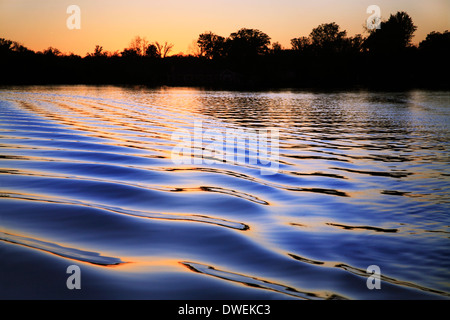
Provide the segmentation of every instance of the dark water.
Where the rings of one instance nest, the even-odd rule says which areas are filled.
[[[312,92],[235,92],[188,89],[156,89],[81,86],[5,88],[0,90],[0,224],[0,298],[240,299],[446,299],[450,297],[449,92],[416,91],[400,93],[361,92],[316,93]],[[191,131],[196,120],[202,121],[204,128],[279,128],[279,168],[277,174],[263,175],[256,165],[234,163],[175,165],[170,156],[176,143],[171,138],[172,133],[182,128]],[[69,290],[66,286],[69,265],[78,265],[81,271],[81,290]],[[369,265],[378,265],[381,271],[381,289],[368,290],[366,283],[370,274],[365,271]]]

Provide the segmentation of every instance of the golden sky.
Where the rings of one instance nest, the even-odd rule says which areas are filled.
[[[50,46],[55,47],[66,53],[72,52],[83,56],[88,52],[92,52],[97,44],[109,51],[123,50],[136,35],[144,37],[149,41],[168,42],[174,44],[173,53],[188,53],[188,48],[201,32],[210,31],[223,36],[227,36],[243,27],[258,29],[268,34],[273,42],[278,41],[285,47],[290,48],[290,39],[301,36],[307,36],[313,28],[322,23],[335,22],[350,35],[364,32],[363,26],[369,15],[366,10],[369,5],[375,4],[380,7],[382,19],[387,19],[392,12],[406,11],[418,27],[413,42],[417,43],[425,38],[429,32],[450,29],[450,0],[372,0],[368,1],[352,0],[333,1],[329,0],[313,0],[309,1],[293,0],[152,0],[0,0],[0,37],[20,42],[28,48],[38,51],[46,49]],[[68,5],[77,4],[81,10],[81,30],[69,30],[66,25],[66,21],[69,16],[66,12]]]

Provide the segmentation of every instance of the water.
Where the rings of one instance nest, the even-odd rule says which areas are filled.
[[[450,298],[449,111],[449,92],[416,91],[395,93],[357,91],[328,93],[305,91],[250,92],[210,91],[191,88],[164,88],[160,89],[82,86],[7,87],[0,90],[0,171],[0,270],[0,298],[78,299],[440,299]],[[175,164],[170,154],[177,143],[171,133],[184,129],[191,133],[196,121],[216,130],[277,128],[279,132],[279,166],[276,174],[262,174],[259,166],[247,163]],[[81,273],[81,290],[69,290],[66,286],[69,265],[79,265]],[[381,289],[368,290],[369,265],[378,265],[381,271]]]

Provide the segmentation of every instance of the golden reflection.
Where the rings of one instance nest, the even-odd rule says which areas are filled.
[[[76,261],[82,263],[87,263],[104,267],[111,267],[127,263],[127,262],[112,256],[108,256],[108,253],[102,253],[102,254],[92,251],[84,250],[83,248],[75,247],[70,243],[59,242],[59,243],[52,242],[47,239],[26,234],[23,233],[19,235],[16,230],[6,229],[2,229],[0,232],[0,241],[4,241],[13,244],[23,246],[49,254]]]
[[[184,267],[180,265],[180,261],[176,259],[159,256],[128,256],[123,258],[130,263],[120,265],[120,271],[134,273],[162,272],[177,272],[184,271]]]

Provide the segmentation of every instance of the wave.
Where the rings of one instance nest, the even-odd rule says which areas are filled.
[[[359,92],[319,93],[298,91],[258,92],[211,91],[189,88],[156,89],[83,86],[42,86],[0,88],[0,205],[1,239],[4,244],[22,246],[56,256],[99,266],[131,265],[133,259],[147,261],[162,257],[182,263],[181,275],[190,279],[173,287],[173,298],[185,298],[184,285],[195,287],[198,275],[226,288],[246,288],[297,299],[448,298],[450,293],[448,247],[450,227],[448,148],[450,139],[447,125],[450,121],[445,103],[449,93],[414,92],[391,98],[397,94]],[[279,169],[272,175],[261,174],[264,164],[251,162],[250,149],[255,150],[250,143],[244,148],[249,155],[245,162],[203,161],[177,165],[172,159],[172,151],[177,142],[172,140],[172,133],[182,131],[194,136],[195,122],[201,122],[205,131],[277,129],[279,133]],[[391,276],[382,275],[381,280],[389,284],[379,292],[367,292],[364,282],[367,275],[361,266],[368,263],[380,265],[382,270],[399,270]],[[110,277],[137,278],[156,275],[157,271],[135,271],[131,268],[99,268]],[[12,255],[0,263],[12,267],[20,259]],[[377,102],[390,98],[397,102],[384,105]],[[123,281],[122,286],[132,291],[131,284]],[[207,290],[196,295],[209,298]],[[309,275],[299,280],[300,270]],[[427,108],[414,108],[425,103]],[[213,156],[207,160],[221,159]]]

